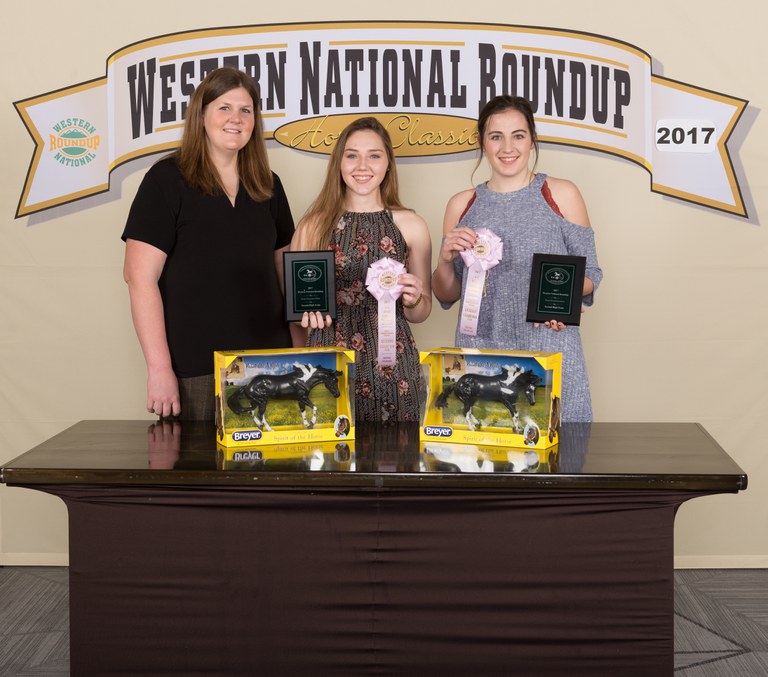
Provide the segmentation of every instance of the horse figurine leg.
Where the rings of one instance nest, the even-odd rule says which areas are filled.
[[[502,397],[500,401],[506,406],[512,417],[513,429],[515,433],[522,433],[523,431],[519,421],[519,414],[515,404],[517,398],[516,393],[508,392],[505,388],[502,392]]]
[[[301,411],[303,426],[310,429],[314,427],[317,419],[317,408],[308,397],[308,394],[304,394],[298,400],[298,405]],[[313,412],[311,420],[309,422],[307,419],[306,407],[311,407]]]
[[[257,413],[257,409],[255,406],[250,412],[254,422],[254,425],[261,429],[263,426],[259,419],[259,414]]]
[[[305,428],[312,428],[314,423],[307,420],[306,407],[302,402],[299,402],[299,406],[302,418],[302,422]]]
[[[258,414],[254,413],[253,416],[255,424],[262,430],[267,429],[265,430],[272,433],[273,429],[269,425],[265,418],[265,414],[267,403],[266,401],[259,401],[258,406]]]
[[[474,431],[481,427],[481,423],[473,414],[471,409],[471,405],[465,404],[464,409],[464,413],[466,421],[470,431]]]

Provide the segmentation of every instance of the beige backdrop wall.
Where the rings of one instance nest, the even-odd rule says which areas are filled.
[[[680,509],[676,531],[676,563],[680,566],[768,566],[768,468],[763,420],[768,409],[766,353],[768,321],[766,310],[768,239],[764,223],[768,215],[768,133],[762,109],[766,106],[764,34],[768,13],[764,2],[677,2],[650,0],[619,11],[615,2],[508,3],[495,0],[439,3],[439,15],[408,0],[353,5],[339,1],[276,3],[187,1],[182,3],[141,0],[72,6],[35,0],[1,10],[4,38],[0,43],[3,157],[0,167],[0,462],[7,461],[81,419],[146,419],[144,363],[132,328],[121,270],[124,249],[119,237],[137,184],[155,157],[132,162],[113,173],[110,193],[15,221],[14,214],[34,146],[10,103],[104,75],[106,58],[118,48],[149,37],[191,29],[244,24],[371,19],[492,22],[574,29],[624,40],[652,54],[655,73],[752,101],[731,145],[751,217],[748,221],[650,193],[648,174],[638,166],[611,156],[544,145],[539,170],[577,181],[588,203],[605,278],[595,305],[584,318],[583,331],[592,384],[596,421],[699,421],[750,475],[748,492],[696,500]],[[67,560],[67,516],[62,502],[37,492],[0,486],[0,564],[65,564]],[[469,184],[474,159],[462,156],[429,161],[411,160],[400,163],[405,202],[426,218],[438,242],[446,198]],[[285,184],[295,217],[300,216],[321,181],[325,161],[270,144],[270,159]],[[455,315],[438,309],[415,333],[422,349],[445,344],[452,339]]]

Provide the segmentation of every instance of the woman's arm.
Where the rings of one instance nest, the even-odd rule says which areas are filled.
[[[432,300],[430,281],[431,255],[431,239],[426,222],[414,212],[407,210],[401,210],[393,213],[393,220],[405,239],[408,246],[407,267],[407,273],[400,276],[398,282],[403,286],[403,290],[401,299],[406,319],[412,323],[421,323],[431,314]]]
[[[565,219],[579,226],[587,228],[591,227],[586,205],[580,192],[575,184],[567,180],[548,177],[547,182],[553,199]],[[593,293],[595,286],[590,278],[585,275],[583,286],[583,296],[587,297]],[[554,319],[543,324],[547,328],[558,332],[567,326]],[[538,327],[538,322],[533,324]]]
[[[580,226],[587,228],[591,227],[586,205],[580,192],[575,184],[567,180],[548,177],[547,181],[554,201],[558,206],[565,219]],[[594,284],[589,278],[585,276],[583,294],[588,297],[594,290]]]
[[[474,246],[476,239],[476,231],[466,227],[458,227],[458,222],[474,193],[473,188],[457,194],[450,199],[446,208],[443,225],[443,235],[437,265],[432,275],[432,285],[435,296],[440,302],[449,304],[458,300],[461,295],[461,279],[455,275],[454,259],[463,251]]]
[[[144,356],[148,371],[147,392],[147,410],[160,416],[180,415],[181,410],[177,378],[172,368],[169,348],[167,342],[163,310],[163,304],[158,284],[167,256],[162,250],[140,241],[128,238],[126,242],[124,269],[124,279],[128,285],[133,322]]]

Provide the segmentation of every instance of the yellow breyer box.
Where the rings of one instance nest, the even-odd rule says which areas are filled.
[[[429,367],[427,402],[420,432],[420,440],[456,443],[543,449],[558,443],[560,416],[562,354],[558,352],[506,351],[476,349],[441,348],[420,353],[421,363]]]
[[[214,353],[214,365],[216,408],[216,423],[218,443],[226,447],[301,443],[353,439],[355,433],[353,413],[350,403],[350,392],[354,376],[354,351],[333,347],[321,348],[235,351],[218,351]]]

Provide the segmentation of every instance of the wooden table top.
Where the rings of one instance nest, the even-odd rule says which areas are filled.
[[[419,441],[418,425],[357,424],[355,441],[223,449],[217,446],[213,423],[153,423],[137,420],[89,420],[79,422],[0,468],[0,480],[8,485],[66,484],[199,486],[206,485],[321,487],[503,488],[644,489],[736,492],[747,488],[747,475],[698,423],[615,423],[563,424],[559,444],[544,451]]]

